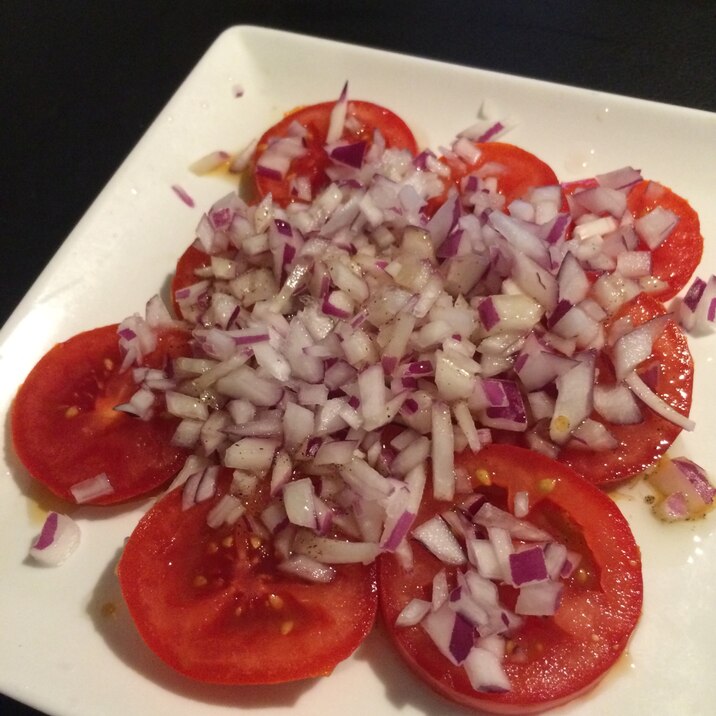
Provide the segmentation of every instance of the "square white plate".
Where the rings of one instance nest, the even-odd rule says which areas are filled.
[[[412,126],[420,143],[436,148],[473,122],[483,100],[488,99],[519,123],[506,139],[534,152],[550,164],[563,181],[632,164],[689,199],[701,216],[706,248],[700,275],[707,278],[716,266],[716,115],[249,27],[237,27],[221,35],[163,111],[70,236],[0,333],[0,409],[6,415],[17,387],[39,357],[56,342],[85,329],[118,321],[137,310],[166,282],[181,251],[190,242],[201,211],[233,187],[222,177],[198,178],[188,171],[191,162],[212,150],[238,151],[293,106],[336,98],[347,79],[351,96],[390,106]],[[298,716],[339,713],[344,716],[465,712],[437,698],[401,665],[377,630],[351,659],[339,666],[331,677],[310,683],[267,688],[215,688],[191,683],[164,667],[140,642],[123,607],[112,572],[118,551],[149,502],[111,509],[73,508],[84,535],[79,549],[63,567],[40,569],[26,561],[27,550],[52,502],[31,483],[5,443],[0,488],[0,690],[55,716],[161,716],[212,716],[227,712],[272,716],[289,712]],[[716,608],[716,514],[699,522],[667,526],[653,519],[638,487],[616,496],[644,552],[645,613],[626,655],[594,692],[556,711],[567,714],[712,714],[716,712]],[[713,438],[716,335],[691,340],[697,371],[693,413],[698,429],[678,440],[672,454],[687,454],[716,476],[716,442]],[[169,187],[180,184],[197,202],[194,210],[181,203]],[[235,98],[235,85],[244,87],[244,96]]]

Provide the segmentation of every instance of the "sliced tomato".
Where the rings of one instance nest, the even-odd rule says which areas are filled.
[[[74,502],[71,486],[105,472],[114,490],[112,494],[92,500],[92,504],[107,504],[125,501],[155,489],[173,476],[182,465],[187,452],[169,444],[178,420],[158,409],[150,420],[145,421],[113,409],[129,399],[137,389],[130,371],[120,372],[121,361],[116,325],[110,325],[79,334],[52,348],[35,366],[17,393],[12,410],[12,438],[16,453],[31,475],[62,499]],[[188,354],[189,333],[172,329],[159,337],[157,350],[145,358],[145,365],[163,369],[166,359]]]
[[[504,664],[512,690],[501,693],[475,692],[463,669],[447,661],[421,626],[395,627],[396,617],[412,598],[431,599],[432,579],[437,572],[446,568],[453,586],[457,568],[446,566],[415,540],[411,540],[415,564],[413,570],[405,571],[394,556],[386,553],[379,558],[379,590],[381,611],[390,636],[408,665],[438,693],[460,704],[492,712],[518,714],[545,710],[570,700],[594,686],[621,655],[638,620],[642,605],[642,584],[640,554],[626,520],[610,498],[563,465],[526,449],[503,445],[489,445],[477,454],[464,453],[456,457],[456,464],[470,476],[475,490],[484,492],[493,503],[505,509],[518,491],[528,492],[530,509],[527,519],[582,556],[579,569],[565,580],[560,606],[554,617],[528,617],[510,638]],[[423,503],[416,525],[445,509],[447,505],[428,500]],[[485,487],[484,475],[492,485]]]
[[[461,160],[442,157],[441,161],[448,165],[451,171],[450,177],[446,181],[446,188],[442,196],[430,200],[427,213],[432,214],[445,199],[450,188],[454,186],[459,188],[461,180],[466,176],[488,165],[494,165],[494,171],[489,174],[497,179],[498,192],[504,196],[506,205],[517,199],[524,197],[532,188],[559,184],[558,178],[550,166],[533,154],[519,147],[506,143],[496,142],[476,143],[481,155],[474,164],[468,164]]]
[[[681,432],[681,428],[642,404],[643,421],[633,425],[606,424],[607,428],[620,443],[614,450],[594,452],[566,445],[561,451],[558,459],[571,467],[594,484],[602,485],[626,479],[652,466],[665,452]],[[685,336],[675,323],[670,321],[661,336],[654,342],[652,354],[640,368],[647,370],[653,365],[657,378],[653,390],[667,403],[684,415],[688,415],[692,396],[694,365]],[[606,327],[625,316],[636,326],[667,312],[659,301],[645,294],[640,294],[622,307],[610,320]],[[613,365],[603,354],[598,360],[598,385],[611,385],[615,382]],[[596,412],[592,417],[596,420],[604,422]]]
[[[651,295],[665,301],[675,296],[687,283],[700,263],[703,251],[703,238],[700,232],[700,224],[698,214],[687,201],[668,188],[656,182],[644,180],[631,189],[627,200],[628,208],[635,218],[639,218],[658,207],[673,212],[678,218],[678,223],[664,242],[652,251],[652,274],[666,283],[667,287]],[[643,249],[649,248],[643,243]]]
[[[279,571],[271,540],[251,530],[244,518],[231,527],[212,528],[207,525],[207,515],[231,484],[232,471],[222,470],[215,497],[182,511],[182,487],[170,493],[144,516],[127,542],[117,570],[123,594],[140,634],[150,648],[172,668],[198,681],[226,684],[270,684],[328,675],[339,662],[350,656],[371,629],[377,612],[375,567],[360,564],[338,565],[333,582],[313,584]],[[255,514],[263,507],[260,497],[248,506],[248,514]]]
[[[211,255],[195,247],[193,242],[185,251],[179,259],[176,268],[171,284],[171,292],[173,309],[176,317],[182,318],[182,314],[178,303],[175,298],[176,292],[181,289],[196,283],[200,280],[196,274],[197,269],[208,267],[211,263]]]
[[[329,184],[325,169],[332,163],[324,147],[330,123],[331,112],[335,106],[335,102],[325,102],[295,109],[267,131],[259,140],[253,160],[256,187],[261,197],[271,193],[274,201],[284,207],[295,198],[291,191],[292,179],[296,176],[306,177],[310,182],[313,195]],[[413,155],[417,153],[417,144],[411,131],[401,118],[385,107],[367,101],[353,100],[348,102],[346,126],[341,139],[350,142],[366,141],[369,147],[372,143],[374,130],[379,130],[385,140],[387,148],[408,149]],[[289,128],[295,121],[308,131],[304,139],[306,153],[292,161],[288,173],[280,179],[264,175],[256,169],[266,148],[272,141],[287,136]]]

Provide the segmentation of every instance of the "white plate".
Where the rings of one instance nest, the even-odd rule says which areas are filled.
[[[145,300],[165,283],[178,256],[191,239],[201,210],[231,188],[224,178],[198,178],[188,171],[189,163],[213,149],[239,150],[293,106],[335,98],[348,78],[351,96],[390,106],[413,126],[420,143],[436,147],[473,122],[481,102],[488,99],[519,122],[508,139],[540,155],[564,181],[632,164],[687,197],[699,212],[707,245],[701,275],[708,276],[716,265],[716,162],[716,115],[608,95],[250,27],[227,30],[209,50],[84,217],[0,333],[0,406],[6,414],[17,387],[37,359],[54,343],[84,329],[121,320],[126,314],[143,310]],[[327,680],[269,688],[215,688],[191,683],[164,667],[139,641],[121,604],[112,570],[117,553],[148,502],[107,510],[84,508],[72,510],[84,533],[79,551],[62,567],[44,570],[26,562],[27,549],[50,503],[34,488],[6,444],[0,493],[0,635],[0,690],[56,716],[184,715],[205,716],[239,710],[267,716],[290,712],[302,716],[340,712],[343,716],[435,713],[464,714],[436,697],[402,667],[378,631]],[[645,613],[626,655],[597,690],[557,711],[572,714],[711,714],[716,712],[716,608],[716,514],[701,522],[666,527],[651,517],[638,489],[623,490],[617,501],[631,522],[644,555]],[[716,442],[713,437],[716,335],[691,341],[697,365],[694,409],[698,429],[680,439],[672,452],[689,455],[716,476]],[[197,202],[194,210],[181,203],[169,187],[179,183]],[[114,617],[104,613],[109,603],[118,605]],[[246,91],[242,98],[233,96],[237,83]]]

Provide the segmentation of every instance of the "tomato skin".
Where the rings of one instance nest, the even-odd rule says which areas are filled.
[[[12,433],[14,450],[31,475],[63,500],[75,502],[70,489],[74,484],[106,472],[115,491],[111,494],[91,500],[91,504],[104,505],[125,501],[155,489],[168,480],[180,469],[188,452],[169,443],[179,420],[159,412],[147,422],[115,410],[114,406],[126,402],[137,389],[130,370],[120,373],[121,359],[116,324],[84,332],[54,346],[35,366],[17,393],[12,410]],[[166,358],[188,354],[189,334],[183,330],[165,331],[159,338],[157,349],[145,358],[146,366],[162,368]]]
[[[595,485],[605,485],[623,480],[649,468],[663,455],[681,432],[680,428],[641,403],[644,418],[641,423],[630,425],[605,424],[608,429],[621,444],[613,450],[597,452],[566,446],[560,452],[558,460],[569,466]],[[674,322],[670,321],[662,334],[654,343],[652,355],[643,365],[657,364],[660,368],[654,391],[665,401],[684,415],[688,415],[692,396],[694,368],[686,337]],[[622,307],[607,323],[607,330],[613,322],[628,315],[636,326],[667,312],[660,302],[646,294],[640,294]],[[597,384],[613,384],[615,379],[612,364],[604,356],[600,356],[597,365],[599,372]],[[595,412],[592,417],[596,420],[604,422]]]
[[[640,554],[628,525],[613,501],[570,469],[546,457],[522,448],[493,444],[476,454],[468,452],[456,456],[456,464],[472,477],[479,470],[486,470],[497,489],[485,488],[493,497],[501,492],[509,505],[517,491],[528,491],[530,512],[526,518],[584,555],[580,569],[566,580],[561,605],[555,617],[528,617],[513,639],[523,660],[507,657],[504,665],[513,689],[505,694],[474,692],[463,670],[447,662],[420,626],[394,628],[395,619],[410,598],[430,598],[432,577],[445,566],[416,541],[411,542],[416,565],[412,572],[404,572],[393,555],[385,554],[379,558],[379,585],[381,613],[393,642],[409,666],[438,693],[459,704],[491,712],[517,714],[539,712],[566,702],[595,686],[622,653],[641,613],[643,589]],[[446,504],[426,501],[415,524],[446,508]],[[540,490],[540,480],[554,480],[551,492]]]
[[[652,251],[652,274],[668,284],[666,288],[650,295],[663,301],[673,298],[687,283],[701,261],[704,241],[700,231],[700,224],[698,215],[688,202],[670,189],[655,182],[645,180],[632,187],[627,199],[628,210],[638,219],[658,206],[674,213],[679,219],[678,223],[664,242]],[[642,249],[648,248],[642,241]]]
[[[207,514],[231,483],[231,470],[222,470],[217,496],[182,512],[182,487],[170,492],[144,516],[128,540],[117,569],[123,595],[140,634],[150,648],[173,669],[193,679],[216,684],[270,684],[328,675],[338,663],[348,657],[372,629],[378,609],[375,565],[336,565],[336,577],[329,584],[313,584],[278,572],[270,544],[265,539],[258,542],[241,518],[234,527],[208,528]],[[254,514],[261,508],[261,502],[248,508]]]
[[[330,114],[336,103],[331,101],[295,109],[263,134],[258,143],[253,159],[253,172],[258,194],[263,197],[271,193],[274,201],[284,207],[295,198],[291,195],[290,185],[292,176],[306,176],[310,181],[313,195],[329,184],[325,171],[331,162],[324,148],[330,122]],[[411,131],[401,118],[386,108],[370,102],[351,99],[348,103],[347,116],[356,119],[360,126],[357,131],[345,129],[341,139],[355,141],[364,140],[371,144],[374,130],[379,129],[385,140],[387,148],[408,149],[413,155],[417,154],[417,144]],[[288,174],[280,180],[257,173],[256,167],[263,152],[271,141],[286,136],[289,127],[295,120],[309,131],[304,139],[307,150],[306,154],[293,160]]]

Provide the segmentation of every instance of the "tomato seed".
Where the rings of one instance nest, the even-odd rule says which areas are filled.
[[[564,415],[554,416],[552,423],[554,429],[560,433],[566,434],[570,432],[570,422],[568,418]]]
[[[71,418],[76,417],[79,413],[80,412],[78,407],[76,406],[71,406],[65,410],[65,417],[67,418]]]
[[[108,372],[113,370],[114,366],[114,362],[111,358],[107,357],[105,357],[103,363],[105,368]]]
[[[223,547],[228,548],[232,547],[234,544],[234,540],[233,536],[229,535],[223,539],[221,543]]]
[[[476,479],[483,485],[488,486],[492,484],[492,481],[488,472],[484,469],[478,469],[475,474]]]
[[[249,539],[251,545],[254,549],[258,549],[262,544],[262,540],[261,537],[255,534],[252,534]]]
[[[219,548],[217,543],[212,541],[207,544],[207,546],[206,550],[208,554],[214,554],[218,552]]]
[[[557,481],[553,478],[544,478],[538,481],[538,489],[543,493],[549,493],[554,490]]]
[[[203,575],[198,575],[194,578],[193,582],[193,586],[198,587],[202,587],[207,585],[208,581]]]
[[[274,609],[279,610],[284,607],[284,601],[279,595],[275,594],[269,594],[267,598],[268,604]]]
[[[281,635],[287,635],[293,630],[294,626],[294,621],[286,621],[281,624],[280,631]]]

